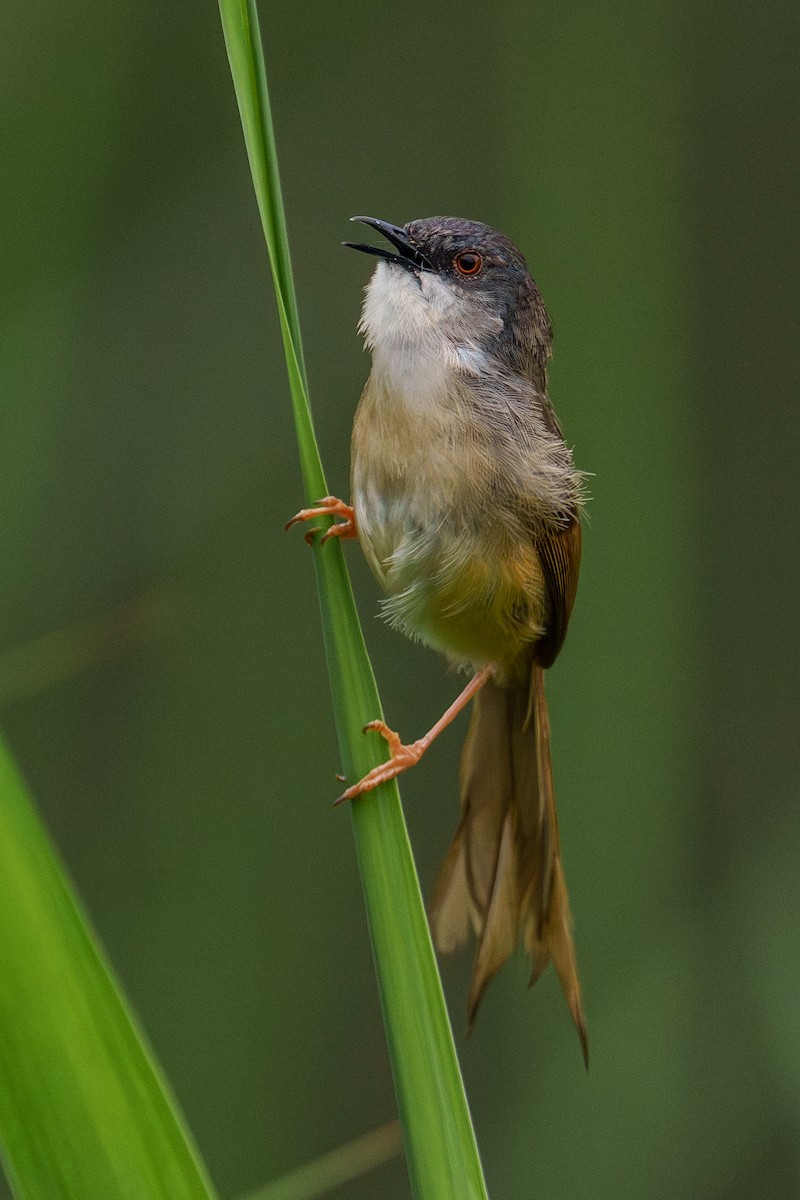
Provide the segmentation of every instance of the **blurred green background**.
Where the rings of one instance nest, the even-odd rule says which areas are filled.
[[[492,1198],[790,1197],[800,1188],[800,940],[797,634],[798,413],[796,168],[798,11],[785,4],[612,4],[447,4],[295,6],[284,1],[260,8],[316,420],[330,486],[347,495],[349,423],[368,365],[354,330],[370,263],[338,248],[354,212],[400,221],[441,212],[482,219],[506,231],[525,251],[557,329],[551,394],[593,493],[579,597],[568,641],[549,682],[561,826],[593,1052],[589,1078],[552,972],[529,994],[521,956],[492,984],[473,1038],[462,1038],[470,955],[444,963],[445,984]],[[394,1107],[348,815],[332,809],[338,767],[309,554],[280,527],[302,500],[274,304],[216,6],[91,0],[80,6],[14,5],[0,48],[4,151],[0,442],[2,726],[225,1197],[233,1197],[391,1118]],[[457,688],[437,658],[382,626],[374,583],[353,546],[347,551],[389,720],[414,736],[438,716]],[[457,765],[463,722],[402,786],[415,854],[428,893],[457,820]],[[84,644],[85,669],[60,680],[52,644],[33,649],[37,669],[14,674],[13,648],[156,592],[149,617]],[[399,1159],[335,1197],[407,1197]]]

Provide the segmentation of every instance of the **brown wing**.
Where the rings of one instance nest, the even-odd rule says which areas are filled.
[[[581,528],[578,516],[573,514],[568,525],[550,533],[546,533],[537,538],[536,545],[544,575],[549,603],[549,612],[546,632],[543,638],[535,645],[534,660],[543,668],[551,666],[560,650],[564,640],[577,589],[581,552]]]

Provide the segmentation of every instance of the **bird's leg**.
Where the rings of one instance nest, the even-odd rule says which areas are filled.
[[[364,728],[364,732],[371,731],[379,732],[387,741],[391,756],[387,761],[374,768],[358,782],[347,789],[335,803],[339,804],[356,797],[395,777],[417,763],[433,741],[455,718],[493,674],[493,667],[486,667],[476,673],[457,698],[426,734],[415,742],[407,745],[401,742],[398,734],[392,730],[381,720],[370,721]]]
[[[302,509],[286,524],[285,529],[290,529],[294,524],[318,517],[330,516],[343,518],[342,522],[332,525],[324,534],[321,540],[321,544],[333,537],[340,538],[353,538],[357,537],[354,512],[353,508],[336,497],[328,496],[320,500],[312,507]],[[319,531],[319,527],[314,527],[305,532],[304,539],[310,545],[313,541],[314,537]]]

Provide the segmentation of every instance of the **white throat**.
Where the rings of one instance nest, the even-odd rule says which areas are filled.
[[[488,366],[486,356],[475,336],[498,333],[503,323],[484,307],[468,300],[454,287],[432,272],[413,273],[404,268],[385,262],[379,262],[367,287],[359,329],[373,358],[373,374],[410,400],[416,395],[430,394],[446,384],[448,374],[453,371],[478,374]]]

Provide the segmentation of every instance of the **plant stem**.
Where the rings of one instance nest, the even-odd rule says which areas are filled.
[[[352,817],[385,1026],[413,1194],[421,1200],[480,1200],[487,1195],[396,782],[392,781],[352,803]],[[272,268],[307,499],[309,504],[327,492],[310,413],[258,19],[253,0],[219,0],[222,22],[256,194]],[[383,715],[358,619],[340,545],[335,538],[321,547],[317,538],[314,553],[329,673],[342,760],[348,779],[358,779],[377,763],[383,741],[377,736],[363,736],[363,724]]]

